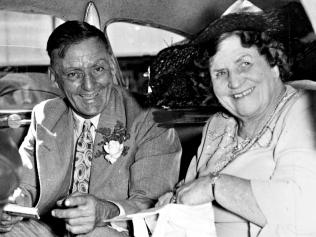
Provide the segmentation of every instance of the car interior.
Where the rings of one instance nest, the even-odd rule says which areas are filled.
[[[22,5],[19,0],[1,0],[0,13],[0,48],[2,52],[0,56],[0,128],[5,137],[13,139],[17,148],[21,143],[28,127],[32,107],[40,101],[62,95],[56,86],[49,81],[47,70],[49,61],[45,51],[46,41],[51,31],[66,20],[85,20],[97,26],[104,32],[112,47],[113,55],[116,59],[118,71],[114,82],[131,91],[142,102],[147,101],[152,90],[150,83],[152,73],[150,69],[157,54],[164,48],[191,38],[224,13],[235,1],[231,0],[165,0],[161,1],[141,0],[101,0],[85,1],[67,0],[62,1],[52,0],[24,0]],[[180,137],[183,149],[180,178],[184,177],[186,170],[191,159],[194,155],[200,142],[203,126],[210,115],[220,110],[213,94],[209,89],[210,79],[207,71],[189,68],[186,76],[179,77],[174,85],[168,85],[168,75],[164,77],[166,83],[171,89],[169,94],[164,94],[166,101],[155,98],[143,106],[154,106],[158,108],[155,117],[160,126],[175,127]],[[300,48],[296,48],[295,66],[293,75],[293,79],[312,79],[315,72],[316,45],[313,34],[303,38],[304,44],[300,44]],[[282,6],[290,2],[290,0],[251,0],[253,4],[264,10]],[[164,93],[158,90],[159,98]],[[296,23],[293,27],[302,27]],[[311,22],[303,22],[310,26]]]

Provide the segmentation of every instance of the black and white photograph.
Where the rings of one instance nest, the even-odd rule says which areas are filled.
[[[0,0],[0,236],[7,237],[301,237],[316,237],[316,0]]]

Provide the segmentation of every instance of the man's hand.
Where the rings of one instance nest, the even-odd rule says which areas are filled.
[[[2,233],[9,232],[14,226],[14,225],[24,219],[22,218],[24,217],[8,214],[10,213],[7,213],[2,210],[3,206],[0,209],[0,233]],[[24,200],[25,196],[20,188],[16,188],[12,194],[8,199],[9,202],[12,203],[17,204],[22,206],[26,206],[26,201]]]
[[[177,203],[191,205],[195,205],[202,204],[213,201],[214,199],[213,195],[212,194],[212,189],[211,180],[210,176],[203,176],[188,183],[184,184],[176,190],[176,199]]]
[[[2,233],[9,232],[13,227],[16,223],[20,222],[23,218],[23,217],[11,215],[0,210],[0,233]]]
[[[57,202],[57,205],[61,207],[61,209],[55,209],[51,212],[54,217],[64,219],[66,224],[66,229],[70,232],[74,234],[85,234],[92,231],[96,226],[103,226],[102,220],[106,218],[111,218],[115,216],[119,215],[119,208],[114,204],[110,202],[98,199],[95,196],[87,194],[75,193],[65,199]]]

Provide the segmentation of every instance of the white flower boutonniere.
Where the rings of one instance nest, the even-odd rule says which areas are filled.
[[[124,147],[125,146],[117,141],[112,140],[108,142],[103,146],[105,151],[106,152],[109,154],[105,155],[105,158],[108,159],[111,164],[115,162],[121,155],[123,151]]]
[[[113,130],[113,131],[109,128],[100,128],[96,130],[96,132],[101,133],[103,137],[103,141],[102,141],[97,145],[102,145],[103,149],[102,151],[97,151],[96,156],[97,157],[104,155],[105,159],[109,161],[112,164],[118,160],[121,156],[125,156],[130,148],[128,146],[124,146],[124,142],[129,139],[130,135],[127,133],[127,129],[125,128],[124,127],[122,122],[118,121]]]

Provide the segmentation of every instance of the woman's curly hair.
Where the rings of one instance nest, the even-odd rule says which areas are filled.
[[[286,81],[290,78],[291,74],[291,67],[292,63],[288,56],[287,56],[285,52],[286,50],[284,44],[277,40],[269,36],[269,34],[265,32],[249,31],[231,31],[223,34],[216,40],[212,43],[208,45],[203,45],[206,50],[202,60],[204,63],[200,62],[196,59],[198,64],[204,64],[205,60],[209,61],[209,59],[213,57],[218,49],[218,45],[225,39],[233,35],[237,35],[241,39],[241,43],[243,47],[249,48],[253,46],[257,48],[260,55],[263,55],[271,67],[278,66],[280,73],[280,77],[282,81]]]

